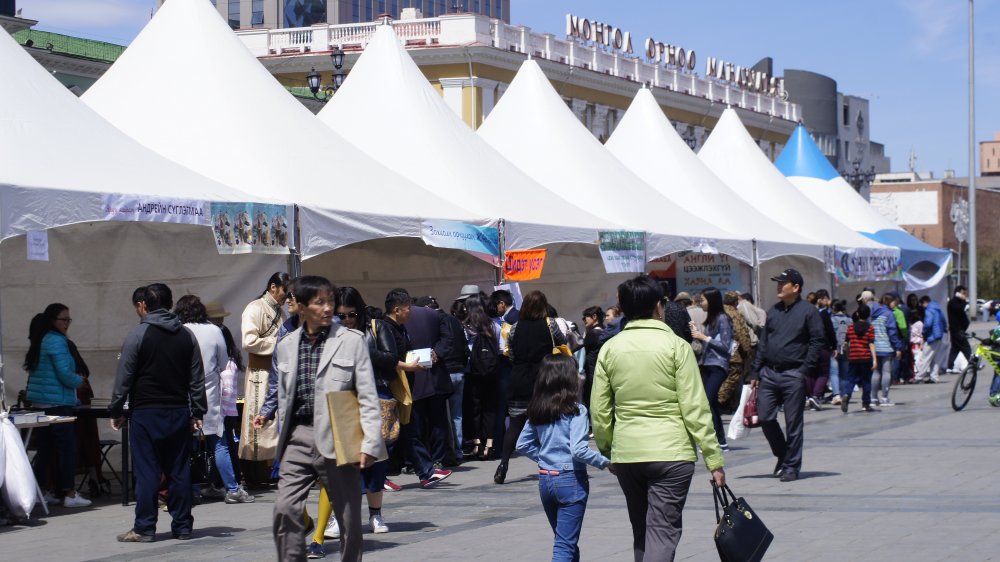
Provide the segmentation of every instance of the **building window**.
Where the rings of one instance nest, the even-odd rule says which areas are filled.
[[[356,23],[360,22],[360,0],[352,0],[352,22]]]
[[[487,16],[491,16],[492,12],[491,0],[484,0],[483,5],[483,14]]]
[[[432,0],[428,1],[426,6],[428,11],[425,13],[425,17],[435,17],[435,2]]]
[[[240,0],[228,0],[228,23],[231,28],[236,29],[240,27]]]
[[[365,21],[372,21],[374,17],[373,12],[373,2],[376,0],[365,0]]]
[[[849,114],[849,105],[848,103],[844,103],[843,108],[843,124],[844,126],[848,126],[850,125]]]
[[[480,11],[480,1],[478,0],[472,0],[472,9],[471,11],[475,13],[479,13]]]
[[[308,27],[317,24],[327,22],[327,0],[284,0],[284,23],[283,27],[289,28],[300,27]]]
[[[498,19],[503,19],[503,15],[502,8],[503,0],[496,0],[495,11],[495,18]]]
[[[378,8],[379,14],[382,14],[386,13],[386,0],[378,0]]]
[[[391,10],[390,12],[394,20],[399,18],[399,4],[398,0],[391,0]]]
[[[264,0],[252,0],[252,16],[251,25],[255,27],[263,25],[264,21]]]

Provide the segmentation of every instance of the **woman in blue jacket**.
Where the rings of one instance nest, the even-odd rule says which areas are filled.
[[[726,435],[721,418],[721,406],[718,400],[719,391],[728,374],[730,359],[733,352],[733,328],[731,320],[724,310],[724,305],[721,293],[717,288],[709,287],[703,291],[702,307],[707,315],[705,322],[702,326],[691,325],[692,338],[703,343],[704,351],[699,358],[699,366],[712,415],[713,423],[720,446],[723,451],[728,450]]]
[[[49,416],[71,416],[77,403],[76,389],[83,384],[83,378],[76,373],[76,366],[66,334],[72,320],[68,306],[54,302],[32,319],[29,330],[30,345],[23,366],[28,373],[27,398],[34,407],[43,409]],[[55,469],[54,490],[45,498],[49,503],[62,504],[67,507],[85,507],[90,505],[90,501],[77,494],[74,486],[76,459],[74,427],[70,424],[56,424],[38,431],[39,452],[35,464],[35,477],[41,483],[46,483],[50,465]]]

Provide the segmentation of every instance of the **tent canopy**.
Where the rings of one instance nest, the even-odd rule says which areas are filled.
[[[734,109],[727,108],[697,156],[731,188],[744,194],[744,198],[760,212],[794,232],[808,233],[811,238],[848,252],[861,248],[868,249],[889,250],[889,246],[876,242],[841,224],[829,213],[840,212],[837,208],[826,209],[819,207],[788,182],[784,175],[774,166],[746,130]]]
[[[662,110],[650,89],[642,88],[638,92],[605,146],[617,158],[633,172],[679,206],[697,207],[702,202],[711,204],[711,211],[715,223],[744,238],[757,240],[758,257],[762,261],[789,254],[810,256],[822,260],[823,244],[817,241],[810,242],[809,237],[794,233],[765,216],[732,190],[705,166],[679,135]]]
[[[175,200],[248,202],[272,200],[243,193],[200,175],[160,156],[128,137],[94,112],[42,67],[4,31],[0,31],[0,64],[6,77],[0,81],[0,238],[71,224],[104,219],[103,198],[106,194],[149,196]]]
[[[479,135],[528,174],[562,197],[628,228],[646,231],[648,257],[653,258],[681,251],[713,249],[748,263],[752,261],[752,243],[703,220],[690,211],[669,200],[643,181],[612,156],[573,114],[551,84],[535,60],[526,60],[496,106],[479,129]]]
[[[483,216],[503,216],[507,223],[506,242],[509,249],[530,248],[553,242],[594,242],[597,228],[620,228],[609,221],[584,211],[551,192],[512,164],[486,143],[447,106],[402,46],[391,25],[381,25],[337,93],[319,114],[319,119],[347,139],[394,170],[447,200],[454,201]]]
[[[836,217],[848,227],[882,244],[900,247],[903,266],[906,271],[921,262],[929,262],[946,271],[951,257],[950,252],[929,245],[913,236],[880,214],[843,179],[813,141],[805,127],[800,124],[793,133],[784,149],[775,162],[775,166],[804,194],[816,205],[821,208],[837,210]]]
[[[82,97],[88,104],[129,135],[163,155],[219,181],[260,196],[275,194],[322,214],[316,221],[323,226],[319,232],[303,232],[302,254],[306,257],[353,242],[388,236],[420,236],[421,217],[439,217],[481,222],[481,218],[392,172],[319,122],[305,107],[294,99],[244,46],[209,3],[202,0],[173,0],[166,2],[118,60]]]

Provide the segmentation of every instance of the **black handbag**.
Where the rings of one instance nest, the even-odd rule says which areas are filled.
[[[192,437],[193,442],[192,445],[190,462],[191,470],[191,484],[211,484],[213,479],[212,474],[214,463],[214,451],[210,451],[208,447],[208,443],[202,430],[198,430],[198,435]]]
[[[774,536],[742,497],[737,498],[727,485],[720,488],[713,481],[712,483],[717,523],[714,538],[721,562],[756,562],[761,561]],[[731,501],[727,501],[727,494]],[[720,503],[722,507],[720,516]]]

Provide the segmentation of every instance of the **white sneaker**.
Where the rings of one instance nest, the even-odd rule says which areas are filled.
[[[331,516],[331,519],[326,528],[324,532],[324,537],[330,539],[339,539],[341,535],[339,527],[336,518]]]
[[[883,398],[881,399],[880,400],[880,406],[885,407],[890,407],[896,405],[887,398]]]
[[[60,505],[62,502],[62,500],[54,495],[50,492],[46,492],[43,498],[44,502],[50,506],[55,505]]]
[[[371,515],[369,521],[373,533],[378,534],[384,533],[388,533],[389,529],[385,522],[384,517],[380,514],[375,515]]]
[[[74,507],[85,507],[90,506],[92,502],[81,495],[77,493],[77,495],[70,497],[71,496],[66,496],[63,501],[63,506],[71,508]]]

